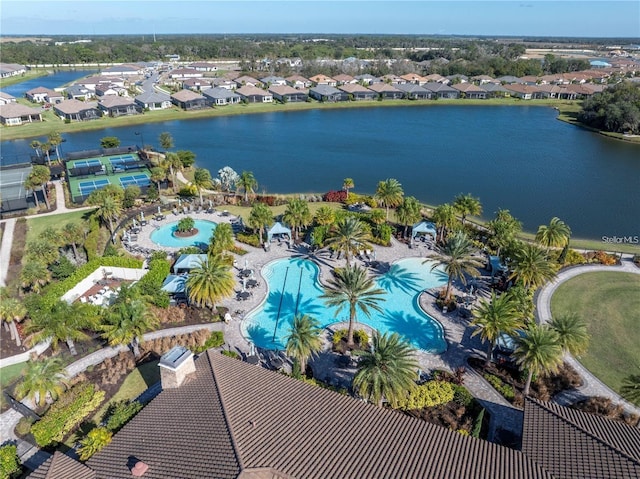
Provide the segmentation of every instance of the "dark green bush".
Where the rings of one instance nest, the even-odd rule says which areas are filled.
[[[17,446],[12,444],[8,444],[0,447],[0,478],[4,479],[9,478],[21,470],[20,461],[17,452]]]
[[[475,401],[475,399],[469,391],[463,386],[454,384],[454,401],[459,404],[467,408],[471,406]]]
[[[506,399],[512,402],[515,397],[515,392],[513,386],[505,383],[497,376],[486,372],[483,376],[491,385],[497,391]]]
[[[142,404],[136,401],[124,400],[110,405],[103,418],[103,422],[106,428],[114,433],[118,431],[142,409]]]
[[[227,350],[222,350],[221,353],[226,356],[237,359],[240,359],[240,355],[235,351]]]
[[[224,344],[224,334],[220,331],[213,331],[209,337],[202,346],[198,346],[193,348],[193,352],[197,354],[205,351],[212,348],[218,348]]]
[[[237,233],[236,237],[237,241],[256,247],[260,247],[261,246],[259,236],[256,234]]]
[[[66,278],[72,275],[76,268],[74,264],[65,256],[60,256],[57,262],[52,264],[49,269],[50,269],[54,278],[61,280]]]
[[[483,420],[485,414],[485,410],[486,409],[482,408],[476,419],[474,423],[474,426],[471,434],[473,438],[474,437],[479,438],[481,433]]]
[[[21,417],[14,429],[15,433],[20,436],[25,436],[29,434],[33,424],[32,420],[26,417]]]
[[[136,286],[142,295],[149,297],[151,302],[156,306],[166,308],[169,306],[169,295],[165,292],[161,291],[162,284],[167,276],[170,272],[170,264],[163,252],[162,254],[152,258],[149,264],[149,270],[146,275],[137,282]]]

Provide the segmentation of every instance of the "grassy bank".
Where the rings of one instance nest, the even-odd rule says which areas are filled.
[[[279,104],[281,103],[236,105],[188,112],[174,107],[169,109],[157,111],[150,111],[140,115],[113,118],[105,117],[93,121],[65,123],[54,115],[52,111],[48,111],[43,114],[43,122],[28,124],[16,127],[1,127],[0,132],[1,140],[10,140],[46,136],[54,131],[58,133],[91,131],[109,128],[131,126],[159,122],[261,113],[302,111],[316,109],[339,109],[406,106],[417,107],[434,107],[451,105],[460,106],[533,106],[556,107],[563,111],[579,110],[579,102],[572,102],[553,100],[541,100],[527,101],[511,98],[498,98],[500,99],[472,100],[467,99],[427,101],[395,100],[328,103],[312,102]]]
[[[640,275],[628,273],[610,272],[596,272],[583,274],[569,280],[558,287],[551,300],[551,307],[553,316],[574,312],[587,322],[591,340],[588,352],[578,358],[588,369],[607,385],[618,392],[624,378],[632,374],[637,374],[640,363],[640,330],[637,326],[640,322]]]
[[[38,77],[45,76],[53,71],[47,69],[41,68],[43,69],[33,69],[22,75],[4,78],[0,80],[0,90],[8,86],[16,84],[33,79]]]

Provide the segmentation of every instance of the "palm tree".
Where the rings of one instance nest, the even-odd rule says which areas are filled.
[[[51,144],[47,142],[46,143],[42,143],[41,148],[44,152],[46,155],[48,165],[51,166],[51,162],[50,155]]]
[[[196,168],[194,172],[194,177],[192,183],[196,188],[199,194],[200,200],[201,205],[203,201],[202,193],[203,189],[207,189],[211,188],[212,184],[212,180],[211,175],[208,169],[202,168]]]
[[[308,204],[307,202],[301,199],[296,198],[289,200],[282,219],[294,229],[295,237],[296,241],[299,237],[299,231],[301,228],[309,225],[312,219]]]
[[[402,203],[404,193],[401,184],[396,179],[390,178],[379,182],[376,190],[375,197],[379,203],[385,206],[386,212],[386,219],[388,222],[389,207],[396,207]]]
[[[150,180],[156,183],[158,191],[160,191],[160,183],[166,179],[167,177],[167,171],[163,168],[159,166],[158,166],[151,168],[150,172],[151,172]]]
[[[43,196],[48,210],[50,208],[46,186],[49,181],[51,177],[50,169],[44,165],[34,165],[31,171],[27,177],[27,180],[32,190],[34,186],[40,188],[43,193]],[[34,197],[36,194],[34,190]]]
[[[335,270],[333,278],[329,280],[324,288],[324,292],[321,296],[325,301],[328,306],[336,307],[336,314],[340,314],[346,305],[349,309],[349,323],[347,340],[347,344],[350,348],[354,345],[353,334],[356,313],[358,309],[368,317],[371,310],[382,312],[382,308],[378,305],[383,299],[381,296],[385,294],[385,290],[375,287],[374,281],[367,274],[366,270],[357,266],[352,266],[348,265],[343,269]]]
[[[548,326],[555,331],[558,335],[559,342],[563,350],[575,356],[585,352],[587,349],[590,338],[586,324],[576,313],[571,313],[563,315],[554,316]]]
[[[257,181],[251,171],[243,171],[240,176],[236,183],[237,188],[244,191],[244,201],[247,202],[248,200],[248,196],[253,194],[258,185]]]
[[[345,178],[343,181],[343,188],[346,192],[348,197],[349,191],[349,190],[355,186],[354,184],[354,180],[351,178]]]
[[[177,154],[172,152],[167,152],[165,158],[161,166],[163,166],[169,170],[172,179],[172,183],[174,194],[177,190],[177,172],[182,170],[183,166],[182,162],[180,158]]]
[[[61,357],[52,357],[50,358],[27,362],[27,366],[23,373],[22,380],[16,387],[16,393],[19,398],[30,397],[37,404],[42,407],[48,398],[57,399],[64,390],[67,384],[64,377],[65,369]]]
[[[306,315],[295,315],[290,333],[286,339],[286,353],[300,363],[300,373],[305,375],[306,367],[306,363],[309,357],[317,354],[322,348],[321,329],[317,320]]]
[[[482,206],[479,199],[474,197],[469,194],[460,194],[454,198],[453,206],[457,213],[461,215],[463,226],[465,222],[467,215],[478,216],[482,213]]]
[[[332,225],[335,221],[335,210],[328,206],[321,206],[316,212],[314,219],[316,223],[321,226],[327,226]]]
[[[74,257],[78,261],[78,256],[77,245],[83,241],[85,232],[83,227],[81,224],[73,222],[68,222],[62,229],[62,237],[65,244],[72,246]]]
[[[59,161],[61,160],[59,149],[59,146],[62,142],[62,136],[57,132],[53,132],[49,134],[47,139],[50,146],[55,148],[57,160]]]
[[[518,312],[520,317],[525,325],[534,319],[534,314],[535,306],[533,300],[533,292],[526,288],[520,284],[515,284],[506,292],[514,306]]]
[[[489,342],[489,347],[487,352],[486,365],[490,364],[493,349],[497,340],[501,334],[513,335],[519,329],[523,326],[517,310],[510,297],[505,294],[498,296],[492,292],[490,301],[482,300],[478,307],[473,312],[473,319],[470,323],[475,329],[471,336],[480,335],[483,342],[485,341]]]
[[[527,379],[523,393],[526,397],[529,393],[531,382],[534,374],[537,376],[544,373],[553,373],[557,371],[562,362],[562,348],[559,341],[558,333],[554,330],[546,326],[541,326],[533,324],[529,327],[524,336],[516,338],[516,347],[514,355],[518,364],[524,369],[528,371]]]
[[[208,252],[211,255],[222,253],[232,250],[234,246],[234,237],[232,228],[229,223],[219,223],[213,231],[210,241]]]
[[[234,279],[228,265],[224,262],[220,256],[209,256],[205,259],[195,268],[191,270],[186,281],[186,288],[189,300],[200,306],[209,306],[213,311],[216,302],[226,297],[231,296],[234,290]]]
[[[380,209],[373,209],[369,212],[368,217],[369,221],[375,225],[380,225],[386,222],[386,216],[384,211]]]
[[[381,335],[375,331],[372,340],[372,351],[365,352],[360,358],[357,371],[353,380],[353,388],[358,391],[359,395],[381,406],[384,398],[394,407],[397,406],[398,401],[406,396],[415,386],[416,371],[419,365],[415,358],[415,352],[407,342],[403,341],[397,333]]]
[[[500,209],[496,214],[496,217],[488,223],[489,228],[492,234],[490,238],[490,244],[497,249],[497,255],[500,256],[501,250],[509,246],[514,241],[517,234],[522,231],[522,224],[510,214],[509,210]]]
[[[136,358],[140,356],[139,343],[140,345],[140,339],[145,332],[152,330],[159,324],[159,319],[152,314],[143,300],[136,291],[126,285],[122,285],[119,295],[115,302],[107,311],[105,317],[105,323],[101,327],[103,332],[103,336],[108,342],[110,346],[117,346],[129,344]]]
[[[629,401],[635,404],[640,406],[640,374],[626,376],[624,380],[620,391],[622,396]]]
[[[22,343],[16,324],[24,319],[27,313],[26,309],[22,302],[15,298],[7,297],[3,296],[0,300],[0,319],[9,329],[11,337],[16,343],[19,348]]]
[[[96,427],[90,431],[85,438],[80,441],[81,445],[78,450],[79,454],[79,459],[84,462],[102,449],[111,442],[113,433],[105,427]]]
[[[29,344],[34,345],[50,338],[52,350],[56,351],[61,341],[65,341],[72,356],[78,355],[75,346],[75,341],[84,341],[91,338],[84,330],[97,328],[98,321],[100,314],[99,310],[91,304],[76,302],[69,304],[62,300],[60,300],[50,308],[41,308],[31,319],[27,324],[25,330],[29,337]]]
[[[29,260],[24,264],[20,274],[21,286],[26,289],[29,289],[35,293],[40,293],[43,287],[51,281],[51,272],[48,270],[47,265],[40,261],[34,260]]]
[[[336,250],[344,252],[347,265],[350,265],[350,253],[356,252],[360,249],[369,247],[370,234],[365,230],[362,222],[353,216],[345,216],[342,220],[338,221],[330,231],[325,243]]]
[[[437,254],[433,257],[423,262],[424,263],[435,261],[431,269],[432,270],[439,266],[443,266],[448,276],[447,288],[445,294],[445,299],[449,300],[451,296],[451,288],[454,279],[459,280],[466,285],[466,274],[477,278],[480,274],[477,268],[483,267],[483,263],[478,259],[472,255],[473,247],[471,241],[464,232],[460,231],[448,237],[444,245],[437,248]]]
[[[545,252],[534,244],[524,243],[514,252],[514,263],[512,268],[513,272],[510,278],[515,279],[528,289],[536,289],[555,278],[556,272],[554,265],[549,260]]]
[[[404,226],[404,232],[403,236],[406,237],[409,225],[412,225],[418,222],[421,218],[421,206],[418,200],[414,197],[405,197],[401,205],[399,205],[396,211],[396,215],[398,222]]]
[[[440,236],[439,241],[442,242],[445,240],[445,232],[451,231],[455,226],[457,222],[456,211],[452,205],[446,203],[436,207],[433,212],[432,219],[440,229]]]
[[[248,223],[252,229],[258,231],[261,244],[263,241],[263,231],[266,236],[266,231],[267,225],[270,225],[273,221],[273,213],[269,207],[263,203],[254,203],[250,212],[248,220]]]
[[[163,149],[168,150],[174,147],[174,141],[172,135],[168,132],[162,132],[159,136],[159,141],[160,145]]]
[[[40,209],[39,208],[39,202],[36,189],[41,187],[41,185],[38,178],[30,174],[24,179],[24,189],[33,191],[33,197],[36,204],[36,208]]]
[[[48,266],[52,264],[58,260],[60,255],[59,250],[57,245],[57,241],[54,243],[41,238],[39,238],[34,241],[29,242],[27,246],[27,259],[42,262]]]
[[[546,248],[563,247],[568,244],[571,235],[571,231],[570,227],[557,217],[553,217],[548,225],[540,225],[535,237],[536,241]]]
[[[111,236],[111,241],[114,242],[114,226],[113,222],[118,219],[122,212],[122,201],[112,195],[104,193],[104,190],[98,190],[90,195],[87,201],[90,205],[97,206],[97,208],[94,212],[100,220],[108,226]]]
[[[42,144],[41,142],[37,140],[33,140],[32,142],[31,140],[30,146],[36,153],[37,158],[40,158]]]

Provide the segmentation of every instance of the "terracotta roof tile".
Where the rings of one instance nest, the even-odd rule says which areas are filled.
[[[27,479],[96,479],[96,474],[90,468],[71,458],[60,452],[56,452],[27,477]]]

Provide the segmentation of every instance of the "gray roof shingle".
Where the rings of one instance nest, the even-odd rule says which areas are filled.
[[[86,466],[60,452],[57,451],[26,478],[28,479],[96,479],[96,473]]]

